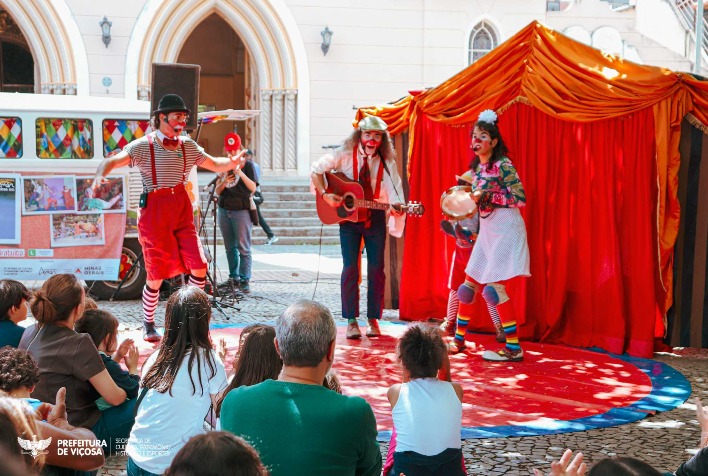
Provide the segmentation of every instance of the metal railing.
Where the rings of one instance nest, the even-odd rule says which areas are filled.
[[[696,22],[697,0],[676,0],[671,3],[683,27],[688,31],[690,36],[701,50],[701,54],[704,70],[708,65],[708,22],[705,17],[702,18],[703,26],[701,41],[696,41]]]

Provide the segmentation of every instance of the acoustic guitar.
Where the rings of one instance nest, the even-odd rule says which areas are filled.
[[[324,173],[327,183],[326,192],[340,195],[343,199],[342,204],[336,208],[331,206],[319,194],[316,201],[317,211],[320,220],[327,225],[341,223],[347,221],[356,222],[366,220],[366,209],[386,210],[393,206],[391,204],[364,199],[364,190],[359,183],[348,178],[342,173],[333,174],[329,172]],[[422,216],[425,210],[422,204],[415,202],[410,202],[399,207],[410,216]]]

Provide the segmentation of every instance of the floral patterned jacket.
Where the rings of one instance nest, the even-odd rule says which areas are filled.
[[[524,188],[512,163],[506,156],[501,160],[494,163],[490,169],[485,165],[479,164],[473,174],[472,190],[481,190],[485,192],[480,203],[480,208],[487,211],[493,208],[516,208],[525,206],[526,202],[526,198]]]

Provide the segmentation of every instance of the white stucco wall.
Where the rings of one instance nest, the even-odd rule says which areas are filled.
[[[294,60],[303,74],[297,87],[304,94],[298,108],[298,120],[303,134],[298,136],[298,169],[303,175],[307,164],[324,153],[322,146],[340,142],[350,131],[355,108],[392,101],[407,94],[408,90],[435,86],[467,66],[468,37],[473,26],[483,19],[493,26],[502,42],[532,21],[537,20],[560,31],[572,26],[583,27],[590,35],[600,27],[614,27],[645,63],[686,70],[690,60],[681,57],[685,42],[685,35],[666,0],[642,0],[637,8],[621,12],[612,12],[607,2],[600,0],[584,0],[561,12],[546,12],[546,2],[542,0],[360,0],[270,0],[270,8],[286,22],[285,36],[299,54]],[[136,98],[137,75],[132,70],[126,77],[126,66],[141,53],[134,45],[138,36],[137,19],[147,4],[146,0],[122,0],[118,2],[87,0],[66,0],[84,43],[91,95],[124,97],[129,89]],[[106,48],[102,42],[99,22],[105,14],[113,23],[111,44]],[[321,30],[328,25],[334,32],[330,49],[326,57],[321,50]],[[204,0],[204,7],[226,2],[239,8],[237,0]],[[108,88],[102,85],[103,77],[109,77],[113,83]],[[186,37],[190,31],[172,31],[174,35]],[[127,51],[133,38],[132,51]]]

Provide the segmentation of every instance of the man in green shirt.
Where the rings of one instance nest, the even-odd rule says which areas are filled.
[[[331,368],[335,351],[336,327],[330,311],[324,306],[313,301],[300,301],[287,308],[277,320],[275,346],[283,361],[283,367],[277,381],[269,380],[257,385],[240,387],[229,392],[222,405],[221,416],[222,428],[246,439],[257,451],[272,476],[380,475],[382,463],[380,449],[376,440],[377,432],[375,417],[369,404],[363,398],[340,395],[322,386],[327,371]]]

